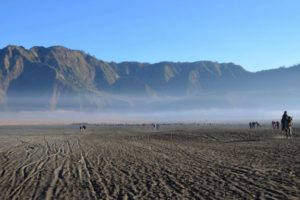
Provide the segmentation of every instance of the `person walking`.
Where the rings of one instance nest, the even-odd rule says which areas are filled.
[[[288,125],[288,118],[287,111],[284,111],[284,114],[282,115],[281,122],[282,136],[283,134],[287,135]]]
[[[288,116],[287,123],[287,138],[291,138],[293,133],[292,133],[293,119],[291,116]]]

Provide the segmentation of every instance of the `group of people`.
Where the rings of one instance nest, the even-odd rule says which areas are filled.
[[[293,118],[287,114],[287,111],[284,111],[284,114],[282,115],[281,122],[272,120],[272,128],[275,129],[279,129],[281,124],[282,135],[286,137],[287,138],[291,138],[293,134],[292,125],[293,127]],[[262,126],[257,122],[249,122],[249,126],[251,130],[252,129],[257,128]]]
[[[150,127],[154,129],[152,130],[159,130],[160,126],[161,125],[157,123],[147,124],[143,123],[142,126],[145,127]]]
[[[284,114],[282,115],[281,124],[282,132],[286,137],[287,138],[291,138],[292,136],[292,131],[293,121],[292,117],[287,114],[287,111],[284,111]]]
[[[278,121],[272,121],[272,128],[275,129],[279,129],[280,127],[280,122]]]
[[[84,125],[82,125],[78,128],[80,128],[80,132],[83,132],[88,128]]]

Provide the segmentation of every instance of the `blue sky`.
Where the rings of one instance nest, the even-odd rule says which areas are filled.
[[[0,0],[0,49],[10,44],[22,45],[27,48],[34,46],[43,46],[62,45],[74,49],[79,49],[106,61],[139,61],[152,63],[162,61],[190,61],[209,60],[221,62],[233,62],[242,66],[249,71],[255,71],[283,66],[289,66],[300,63],[300,1],[296,0],[166,0],[72,0]]]

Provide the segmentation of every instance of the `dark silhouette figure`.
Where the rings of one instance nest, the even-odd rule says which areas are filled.
[[[291,116],[288,116],[287,123],[287,127],[286,136],[287,138],[291,138],[292,136],[292,130],[293,120]]]
[[[249,122],[249,125],[250,129],[253,129],[261,127],[261,126],[257,121],[255,122]]]
[[[160,125],[156,123],[153,123],[152,126],[154,130],[159,130]]]
[[[280,122],[278,121],[276,121],[276,129],[279,129],[280,125]]]
[[[80,132],[81,132],[87,129],[88,128],[84,125],[83,125],[81,126],[80,127]]]
[[[284,114],[282,115],[281,122],[281,126],[282,134],[283,134],[287,135],[288,123],[288,118],[287,111],[284,111]]]

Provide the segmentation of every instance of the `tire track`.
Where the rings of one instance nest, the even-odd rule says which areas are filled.
[[[65,158],[60,166],[59,166],[54,170],[52,180],[49,187],[46,191],[46,197],[45,199],[47,200],[56,199],[55,190],[56,190],[58,186],[57,185],[58,180],[62,178],[63,168],[65,164],[67,159]]]
[[[299,140],[287,141],[280,141],[262,136],[263,132],[251,131],[250,137],[247,131],[229,130],[224,134],[224,130],[184,131],[169,131],[150,133],[137,128],[133,129],[125,127],[111,129],[107,126],[104,130],[96,126],[89,134],[79,135],[70,135],[71,131],[62,131],[61,135],[58,128],[46,135],[41,134],[20,136],[5,136],[6,141],[0,140],[0,199],[54,199],[213,199],[298,199],[300,182],[298,166],[300,162],[300,158],[296,156],[299,152]],[[259,142],[248,142],[253,138],[258,138]],[[226,142],[232,140],[236,142]]]

